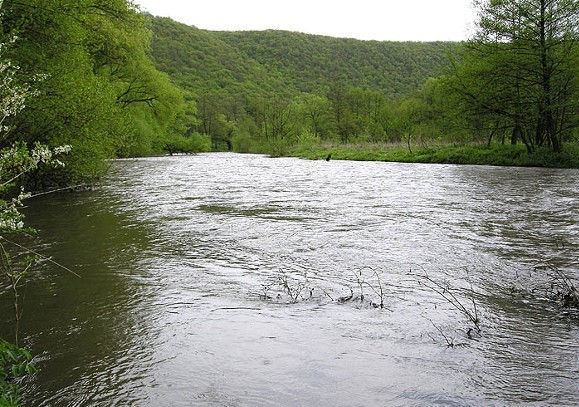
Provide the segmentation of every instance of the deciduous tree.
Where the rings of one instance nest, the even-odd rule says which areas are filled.
[[[513,141],[523,141],[531,153],[537,146],[549,146],[555,151],[561,151],[563,142],[578,125],[578,80],[579,52],[577,44],[579,25],[579,3],[575,0],[476,0],[475,3],[479,10],[478,30],[472,39],[467,43],[460,61],[455,63],[453,89],[468,100],[466,113],[476,118],[485,117],[485,123],[502,123],[510,127]]]

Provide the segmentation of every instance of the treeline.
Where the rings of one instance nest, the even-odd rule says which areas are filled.
[[[568,1],[509,1],[498,3],[482,2],[480,6],[483,12],[478,33],[467,43],[426,43],[361,41],[279,31],[211,32],[183,25],[166,18],[152,18],[153,41],[152,55],[157,67],[170,75],[177,84],[193,94],[197,107],[197,121],[194,131],[211,136],[213,149],[283,154],[293,146],[315,143],[404,143],[412,153],[412,146],[474,144],[482,146],[498,143],[502,145],[524,144],[528,153],[541,149],[560,152],[567,143],[577,143],[578,91],[578,49],[576,42],[577,3]]]
[[[168,76],[156,69],[149,55],[151,35],[148,18],[126,0],[4,0],[2,7],[0,41],[3,45],[2,58],[19,68],[15,79],[31,90],[24,110],[7,118],[3,125],[10,129],[0,140],[0,149],[21,141],[31,146],[37,142],[48,146],[69,145],[73,147],[66,159],[66,171],[32,178],[37,181],[65,184],[77,183],[100,174],[104,158],[144,155],[163,152],[175,137],[185,135],[190,124],[194,122],[195,105],[189,93],[172,84]],[[187,140],[177,139],[178,143],[187,144]],[[204,144],[202,137],[194,143]]]
[[[100,174],[104,158],[212,150],[283,154],[297,145],[366,143],[381,145],[401,142],[411,153],[416,146],[475,144],[523,144],[529,154],[542,149],[559,152],[578,142],[579,95],[578,2],[569,0],[524,0],[484,1],[479,4],[481,15],[478,32],[467,43],[430,43],[361,41],[279,31],[245,32],[212,32],[144,14],[129,0],[5,0],[2,5],[1,57],[20,69],[14,79],[32,91],[24,110],[5,119],[0,138],[0,150],[17,142],[72,146],[64,172],[31,178],[61,184],[77,183]]]
[[[436,87],[432,79],[451,67],[448,55],[459,49],[460,43],[431,43],[362,41],[280,31],[242,32],[211,32],[184,25],[167,18],[152,17],[152,56],[158,69],[169,74],[175,83],[195,95],[198,121],[193,130],[211,136],[213,149],[282,154],[292,145],[315,142],[398,142],[415,137],[437,137],[446,130],[432,103]]]

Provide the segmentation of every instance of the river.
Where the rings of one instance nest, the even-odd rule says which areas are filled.
[[[553,269],[579,279],[579,171],[547,169],[308,160],[222,153],[207,154],[111,161],[112,173],[93,191],[44,195],[28,201],[27,222],[38,230],[38,237],[28,245],[79,274],[80,278],[46,260],[33,270],[23,292],[22,343],[34,353],[39,371],[23,385],[27,406],[430,406],[579,405],[579,317],[547,298]],[[7,317],[2,320],[1,334],[8,337],[11,327]],[[2,293],[3,315],[9,315],[7,292]],[[480,332],[468,316],[476,315]]]

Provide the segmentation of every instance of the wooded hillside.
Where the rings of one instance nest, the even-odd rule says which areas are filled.
[[[170,75],[174,82],[192,94],[197,106],[198,123],[189,131],[211,135],[214,149],[283,153],[285,146],[308,139],[312,141],[328,140],[351,141],[400,141],[403,131],[398,117],[401,98],[416,92],[430,79],[451,68],[448,55],[460,47],[458,43],[379,42],[329,37],[282,31],[211,32],[182,24],[167,18],[151,17],[150,23],[153,34],[151,55],[157,69]]]
[[[337,38],[276,30],[228,32],[213,32],[182,24],[167,18],[152,17],[151,26],[154,33],[152,55],[158,68],[171,75],[175,81],[191,90],[206,91],[221,89],[240,90],[251,93],[267,93],[296,94],[301,92],[314,93],[326,93],[334,82],[342,80],[347,87],[360,87],[367,90],[379,90],[386,94],[405,94],[419,89],[429,77],[437,77],[449,64],[448,53],[456,50],[459,44],[447,42],[384,42]]]
[[[429,77],[438,76],[444,68],[449,68],[448,53],[456,49],[459,44],[446,42],[382,42],[330,37],[291,32],[268,30],[269,31],[225,32],[216,33],[222,40],[242,51],[271,71],[279,72],[288,84],[302,92],[316,92],[327,90],[332,82],[339,79],[344,80],[348,86],[379,90],[387,94],[403,94],[419,89]]]

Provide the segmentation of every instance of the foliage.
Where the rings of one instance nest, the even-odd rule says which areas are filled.
[[[3,340],[4,339],[0,339],[0,406],[7,407],[18,406],[21,400],[19,389],[19,383],[23,377],[34,373],[36,369],[31,362],[32,358],[29,352]]]
[[[313,138],[348,141],[355,139],[383,141],[399,138],[399,133],[392,128],[394,101],[402,94],[417,90],[428,77],[433,76],[449,65],[445,54],[459,45],[451,43],[387,43],[352,40],[278,31],[252,32],[211,32],[183,25],[166,18],[151,18],[151,25],[153,32],[152,55],[158,69],[168,73],[175,82],[193,94],[198,106],[198,122],[193,130],[212,136],[213,148],[250,152],[284,153],[292,145]]]
[[[449,65],[445,53],[456,48],[459,44],[443,42],[400,42],[366,41],[273,30],[260,31],[216,32],[217,38],[247,55],[272,72],[278,73],[288,86],[302,92],[318,94],[326,92],[336,80],[346,81],[346,87],[359,87],[363,89],[378,89],[387,94],[406,94],[420,87],[424,81]]]
[[[206,136],[211,138],[211,149],[284,155],[296,148],[331,142],[362,144],[404,143],[408,151],[404,160],[462,163],[493,156],[509,156],[513,150],[504,142],[525,143],[526,157],[492,159],[497,163],[520,163],[524,165],[566,166],[575,161],[565,152],[555,157],[544,149],[575,151],[579,138],[579,88],[577,34],[577,3],[569,0],[479,1],[481,16],[477,35],[467,43],[402,43],[353,40],[279,31],[245,32],[212,32],[143,14],[133,2],[124,0],[4,0],[0,42],[9,42],[17,36],[17,44],[4,52],[20,68],[20,77],[2,87],[6,93],[26,91],[32,83],[37,94],[22,113],[4,118],[1,125],[11,129],[0,141],[0,149],[22,142],[31,148],[36,141],[46,146],[71,145],[73,150],[62,160],[67,166],[60,170],[37,169],[25,178],[30,188],[37,190],[93,181],[105,170],[104,158],[139,156],[175,151],[207,151]],[[489,149],[431,152],[429,146],[473,144]],[[383,157],[382,151],[365,155]]]
[[[408,150],[406,160],[416,160],[416,152],[420,152],[421,161],[470,162],[478,156],[483,158],[497,154],[494,164],[567,166],[576,161],[563,153],[557,156],[544,152],[547,147],[559,153],[564,147],[574,149],[578,139],[578,93],[576,31],[576,3],[565,0],[547,2],[551,8],[543,20],[537,20],[533,5],[546,2],[538,0],[520,2],[478,2],[481,12],[479,33],[468,43],[400,43],[352,40],[280,31],[212,32],[182,25],[166,18],[150,18],[153,32],[152,56],[158,69],[168,73],[174,81],[191,93],[199,109],[194,131],[211,136],[213,149],[285,155],[297,148],[303,150],[316,143],[338,142],[342,144],[405,143]],[[477,152],[470,148],[467,154],[452,153],[445,148],[437,157],[423,153],[426,146],[452,145],[487,144],[492,154],[484,148]],[[522,12],[520,25],[501,24],[501,13],[489,14],[489,10],[502,8]],[[527,157],[514,160],[508,157],[513,151],[504,141],[524,142]],[[532,37],[533,31],[527,26],[544,21],[548,29],[542,41]],[[518,30],[516,38],[491,36],[514,27]],[[504,146],[504,154],[494,151]],[[383,153],[376,151],[371,154],[380,157]]]
[[[36,141],[31,147],[21,141],[8,142],[15,127],[9,125],[11,119],[21,114],[30,98],[38,97],[39,93],[25,83],[18,84],[19,67],[2,58],[0,65],[0,141],[3,145],[0,149],[0,273],[6,280],[13,296],[13,305],[15,321],[14,345],[0,338],[0,405],[15,406],[20,403],[19,382],[25,375],[33,373],[35,367],[30,363],[31,357],[29,352],[18,347],[19,337],[19,323],[22,311],[20,305],[18,289],[22,280],[34,262],[35,258],[27,257],[16,263],[4,245],[9,241],[5,236],[12,234],[20,234],[33,231],[25,227],[20,209],[23,205],[23,200],[30,196],[21,185],[18,192],[14,192],[27,174],[44,166],[63,167],[63,162],[59,160],[62,155],[70,153],[72,147],[68,145],[51,148]],[[0,44],[0,56],[4,58],[5,44]]]
[[[187,137],[174,136],[166,139],[162,149],[172,155],[176,153],[189,154],[200,152],[207,152],[211,151],[211,141],[209,136],[195,133]]]
[[[156,140],[179,130],[183,136],[190,125],[188,112],[194,110],[182,91],[170,83],[168,77],[155,69],[148,55],[150,35],[146,19],[132,2],[124,0],[25,0],[21,1],[5,0],[3,8],[1,42],[17,36],[18,42],[6,51],[6,56],[20,67],[20,83],[33,83],[37,77],[42,79],[34,84],[39,95],[28,102],[28,108],[19,115],[10,117],[6,123],[15,130],[1,141],[0,148],[20,141],[31,145],[36,142],[49,146],[70,145],[74,148],[65,159],[66,168],[57,178],[51,173],[34,173],[35,188],[45,188],[63,184],[72,184],[91,180],[99,176],[105,166],[103,158],[149,154],[156,152]]]
[[[22,200],[28,197],[23,188],[20,189],[20,193],[10,198],[6,197],[10,190],[17,186],[18,181],[27,174],[37,169],[42,165],[49,165],[57,167],[64,167],[63,163],[58,157],[71,152],[71,146],[67,145],[50,148],[37,142],[31,149],[23,142],[18,141],[0,149],[0,233],[15,233],[24,229],[23,216],[18,210],[22,205]],[[15,85],[19,68],[10,62],[0,62],[0,94],[1,98],[0,105],[0,142],[5,142],[13,130],[11,126],[4,124],[24,110],[28,98],[37,96],[36,92],[30,90],[27,85]],[[2,57],[3,48],[0,44],[0,57]]]
[[[547,146],[558,152],[562,151],[562,142],[571,140],[573,130],[579,126],[579,94],[579,49],[577,45],[579,20],[579,3],[573,0],[506,0],[500,1],[482,0],[476,2],[479,9],[478,32],[468,43],[455,61],[453,70],[446,82],[450,92],[457,95],[457,111],[466,116],[471,126],[486,129],[491,135],[509,131],[512,143],[523,142],[531,154],[537,147]]]

